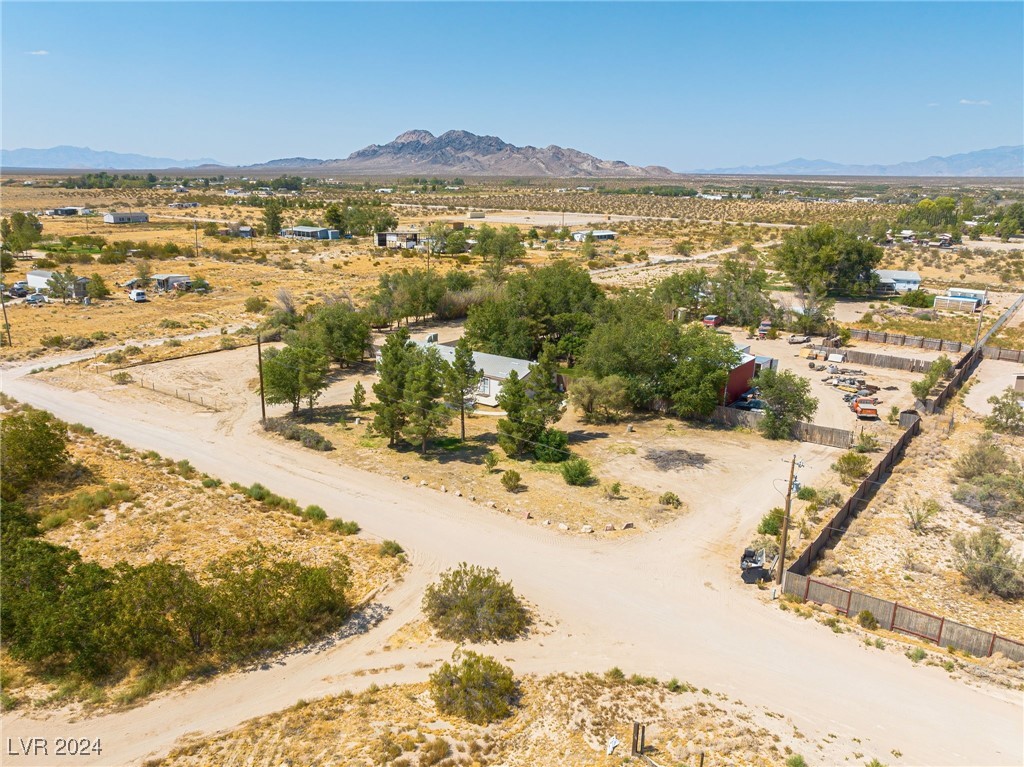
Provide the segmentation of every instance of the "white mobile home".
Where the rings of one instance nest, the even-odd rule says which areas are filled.
[[[104,222],[111,224],[145,223],[149,221],[149,217],[147,213],[143,212],[129,212],[125,213],[112,212],[104,214]]]
[[[884,291],[900,294],[920,289],[921,277],[916,271],[896,270],[886,270],[876,269],[873,273],[877,276],[880,288]]]
[[[27,273],[26,281],[30,292],[51,292],[50,280],[56,272],[45,270],[34,270]],[[90,280],[86,277],[77,277],[66,287],[67,299],[79,300],[85,297],[87,293],[87,286]],[[58,294],[54,298],[61,298]]]
[[[178,289],[185,289],[192,284],[189,276],[177,274],[157,274],[152,276],[156,289],[160,291],[168,291]]]
[[[609,230],[585,230],[572,233],[573,239],[578,242],[582,242],[586,240],[589,235],[594,241],[610,240],[614,240],[616,236],[616,232]]]

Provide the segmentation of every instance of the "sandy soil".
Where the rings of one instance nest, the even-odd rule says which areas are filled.
[[[617,664],[663,679],[675,676],[735,698],[768,703],[811,739],[860,737],[865,753],[884,755],[896,749],[911,764],[1019,764],[1024,760],[1020,693],[962,686],[937,669],[916,667],[894,654],[872,653],[794,615],[757,608],[756,592],[740,585],[734,562],[743,520],[754,517],[764,494],[758,487],[737,485],[732,508],[687,515],[645,536],[623,542],[547,535],[537,528],[453,498],[353,470],[315,455],[268,441],[253,433],[255,418],[252,406],[220,429],[197,427],[198,418],[140,400],[128,411],[122,399],[97,392],[69,392],[26,377],[24,368],[6,370],[4,388],[9,394],[122,439],[132,446],[154,448],[173,458],[189,458],[198,469],[245,483],[259,481],[359,521],[369,533],[400,540],[410,553],[413,567],[405,581],[381,599],[391,611],[379,627],[323,651],[289,657],[252,673],[227,676],[187,693],[172,693],[130,711],[73,723],[58,714],[43,722],[26,712],[4,717],[5,736],[90,734],[104,737],[104,757],[77,763],[127,764],[164,752],[185,732],[215,732],[296,702],[359,686],[352,675],[389,634],[416,617],[421,590],[439,570],[463,560],[498,567],[541,612],[558,618],[553,634],[503,648],[501,654],[519,673],[602,669]],[[377,678],[379,682],[422,681],[426,673],[405,661],[430,660],[413,652],[409,657],[389,654],[387,665],[406,664]]]
[[[977,421],[968,420],[962,410],[952,434],[948,433],[948,416],[937,416],[925,422],[924,433],[913,442],[898,470],[851,524],[838,545],[819,560],[815,571],[833,580],[878,597],[892,600],[1019,640],[1024,640],[1024,614],[1019,603],[969,592],[955,566],[951,538],[957,533],[970,534],[984,524],[996,524],[1017,552],[1024,551],[1024,526],[1009,519],[989,517],[954,500],[950,464],[978,440],[982,430]],[[929,499],[937,501],[941,509],[918,534],[909,526],[906,510],[909,503]],[[1024,440],[1001,437],[1000,441],[1018,460],[1024,453]]]
[[[993,406],[987,402],[991,396],[999,396],[1008,388],[1014,387],[1017,376],[1024,375],[1024,365],[1004,360],[983,359],[976,370],[971,379],[973,383],[963,399],[964,404],[978,415],[987,416],[991,414]]]

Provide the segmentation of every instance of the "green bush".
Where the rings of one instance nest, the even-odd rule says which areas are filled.
[[[615,682],[621,682],[625,680],[625,673],[617,666],[606,671],[604,676],[608,681]]]
[[[50,477],[68,461],[67,448],[68,438],[66,424],[44,411],[29,408],[0,420],[0,486],[3,498],[10,500],[42,479]]]
[[[347,521],[340,519],[332,519],[330,525],[332,530],[343,535],[353,535],[359,533],[361,528],[355,521]]]
[[[460,661],[452,664],[444,663],[430,678],[430,691],[435,703],[442,713],[461,717],[472,723],[482,725],[510,716],[518,703],[519,689],[511,670],[492,658],[468,651],[463,653]]]
[[[758,534],[772,536],[779,536],[785,516],[784,510],[778,506],[770,510],[761,520],[757,529]]]
[[[857,442],[853,448],[856,453],[868,453],[880,451],[880,443],[877,437],[863,431],[858,438]]]
[[[396,557],[404,553],[403,547],[395,541],[390,539],[382,542],[378,548],[378,554],[381,556]]]
[[[489,473],[494,471],[500,459],[497,453],[492,450],[487,452],[484,456],[483,460],[486,468]]]
[[[327,513],[323,508],[317,505],[308,505],[303,513],[303,516],[313,521],[325,521],[327,518]]]
[[[993,526],[985,526],[969,537],[957,533],[952,540],[954,551],[954,565],[963,575],[969,587],[975,591],[993,594],[1004,599],[1016,599],[1024,597],[1024,559],[1013,554],[1011,546]]]
[[[802,756],[798,754],[794,754],[787,759],[785,763],[786,767],[807,767],[807,764],[805,760]]]
[[[667,491],[662,494],[659,498],[659,504],[675,508],[679,508],[682,504],[681,500],[678,495],[673,492]]]
[[[501,483],[508,492],[517,492],[521,486],[521,476],[517,470],[510,469],[503,472],[501,476]]]
[[[279,434],[287,440],[297,441],[305,447],[311,449],[324,452],[334,450],[334,445],[325,437],[315,430],[295,424],[285,418],[268,418],[264,424],[264,429]]]
[[[266,309],[269,304],[268,300],[262,297],[256,296],[250,296],[245,300],[244,309],[247,313],[261,313]]]
[[[111,380],[118,385],[126,385],[132,383],[134,380],[130,374],[124,371],[120,371],[111,375]]]
[[[830,468],[839,474],[843,482],[850,484],[855,484],[857,480],[864,478],[870,473],[870,459],[865,455],[854,452],[848,452],[839,458]]]
[[[594,479],[589,462],[582,458],[574,457],[562,463],[561,468],[561,473],[565,482],[570,485],[577,486],[585,486],[593,483]]]
[[[857,616],[857,621],[861,627],[871,630],[877,629],[879,625],[877,619],[870,611],[865,609],[859,612]]]
[[[818,497],[817,491],[812,486],[802,486],[797,492],[796,496],[799,500],[808,501],[816,500]]]
[[[501,581],[497,570],[461,563],[458,567],[442,573],[438,582],[428,586],[422,604],[424,613],[440,637],[457,642],[491,642],[512,640],[521,635],[529,623],[529,616],[517,597],[510,583]]]
[[[568,433],[552,428],[547,428],[538,438],[534,453],[537,460],[546,463],[556,463],[564,461],[569,458],[570,454],[568,447]]]

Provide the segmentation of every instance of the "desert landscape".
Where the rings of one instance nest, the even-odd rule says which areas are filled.
[[[0,757],[3,765],[134,767],[1011,767],[1024,764],[1024,160],[1020,9],[999,3],[882,5],[602,4],[264,4],[11,5],[3,8],[4,138],[0,159]],[[972,51],[951,69],[949,51]]]

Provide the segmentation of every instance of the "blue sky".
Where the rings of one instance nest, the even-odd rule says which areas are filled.
[[[65,144],[183,159],[207,156],[228,163],[252,163],[283,157],[340,158],[370,143],[386,143],[402,131],[463,129],[520,144],[568,146],[634,164],[661,164],[676,170],[778,162],[799,156],[854,163],[888,163],[1024,142],[1024,3],[418,3],[18,3],[2,2],[2,146],[7,149]]]

